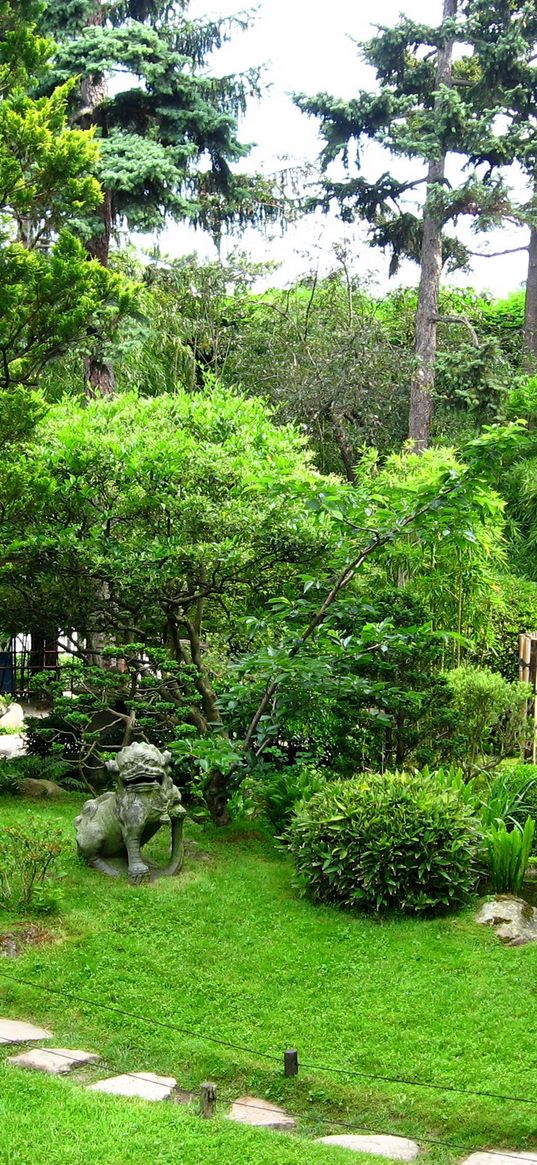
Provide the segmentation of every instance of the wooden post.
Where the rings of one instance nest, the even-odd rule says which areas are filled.
[[[200,1115],[205,1118],[210,1118],[216,1116],[217,1092],[217,1085],[212,1082],[203,1082],[200,1086]]]
[[[298,1073],[298,1052],[294,1049],[289,1049],[284,1052],[284,1076],[289,1077],[296,1076]]]
[[[529,644],[529,673],[528,678],[533,690],[532,710],[533,728],[533,734],[531,752],[531,759],[533,764],[536,765],[537,755],[537,638],[533,632],[528,638]]]
[[[531,705],[533,724],[533,738],[530,746],[526,748],[526,758],[531,760],[533,764],[537,764],[537,632],[519,635],[519,679],[531,685],[533,693]],[[529,706],[526,711],[530,712]]]

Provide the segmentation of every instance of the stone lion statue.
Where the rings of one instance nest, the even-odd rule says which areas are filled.
[[[115,775],[117,788],[85,802],[80,815],[74,820],[79,853],[90,866],[109,876],[119,876],[121,871],[107,859],[127,858],[128,876],[131,882],[139,882],[148,875],[152,878],[175,875],[182,867],[184,854],[183,829],[185,812],[178,789],[174,786],[170,773],[171,753],[146,743],[135,743],[122,748],[115,759],[107,762],[107,770]],[[168,865],[160,869],[150,868],[143,859],[140,849],[155,835],[162,825],[171,825],[171,851]]]

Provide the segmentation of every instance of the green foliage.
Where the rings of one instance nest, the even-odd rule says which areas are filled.
[[[391,251],[390,274],[396,272],[403,256],[420,262],[423,233],[423,214],[415,210],[416,188],[426,180],[427,166],[436,161],[438,171],[427,179],[426,214],[443,233],[443,256],[452,269],[468,265],[469,249],[445,231],[447,224],[457,223],[461,215],[472,217],[476,229],[487,230],[510,211],[506,188],[496,169],[504,160],[486,156],[489,165],[484,174],[477,169],[477,160],[485,161],[485,142],[497,144],[495,133],[498,112],[509,107],[510,85],[481,71],[471,82],[456,83],[472,59],[472,50],[483,39],[471,19],[472,3],[459,11],[457,23],[449,17],[436,27],[418,23],[402,15],[394,28],[382,27],[361,49],[367,63],[376,71],[377,91],[360,91],[349,102],[321,93],[311,97],[300,95],[294,98],[300,109],[318,120],[324,144],[320,159],[324,176],[318,197],[311,202],[327,210],[335,201],[344,222],[360,216],[370,224],[370,244]],[[391,165],[376,179],[367,176],[362,165],[362,151],[369,140],[389,151]],[[443,182],[439,165],[451,152],[466,160],[466,178],[458,188]],[[437,74],[440,54],[454,44],[451,65],[443,63],[442,77]],[[330,177],[329,166],[337,159],[347,171],[343,179]],[[413,159],[412,176],[398,171],[398,162]]]
[[[486,824],[493,824],[502,819],[510,829],[516,824],[522,829],[529,816],[537,825],[537,766],[530,764],[519,764],[499,769],[493,777],[488,787],[482,812],[483,818]]]
[[[0,764],[0,791],[18,793],[20,780],[27,778],[51,781],[66,789],[81,789],[80,783],[76,778],[71,765],[58,756],[43,756],[39,754],[27,754],[7,759]],[[34,723],[44,721],[35,719]]]
[[[362,775],[346,782],[333,782],[298,810],[289,830],[290,848],[294,859],[299,887],[317,901],[330,902],[347,908],[380,911],[394,909],[415,914],[428,914],[448,909],[464,902],[475,890],[481,834],[474,807],[454,784],[443,780],[438,787],[429,773],[387,772],[383,774]]]
[[[278,836],[283,835],[289,826],[296,808],[302,802],[307,803],[313,795],[319,792],[324,788],[327,778],[326,773],[310,764],[301,762],[278,769],[268,764],[261,764],[254,769],[252,776],[242,784],[235,806],[236,811],[251,816],[262,816],[267,818],[274,833]]]
[[[79,348],[81,359],[89,344],[89,334],[112,333],[119,317],[131,305],[133,292],[124,279],[89,261],[82,240],[85,219],[100,207],[103,195],[97,179],[98,149],[90,131],[73,128],[68,119],[68,104],[72,82],[55,88],[48,96],[30,96],[30,67],[44,74],[52,45],[36,35],[31,19],[40,15],[43,6],[24,3],[20,6],[1,4],[0,17],[7,29],[0,62],[0,398],[3,434],[8,442],[27,435],[43,410],[43,402],[36,390],[44,368],[63,353]],[[13,61],[14,45],[22,55],[17,63]]]
[[[72,111],[97,129],[102,144],[98,175],[110,198],[110,219],[126,221],[131,229],[149,231],[161,229],[167,217],[197,222],[218,237],[227,225],[269,220],[282,213],[282,201],[273,184],[260,176],[237,173],[235,166],[249,151],[238,139],[237,122],[249,96],[258,93],[257,72],[248,69],[241,74],[218,77],[208,67],[211,54],[227,40],[233,30],[248,26],[245,16],[207,21],[188,18],[188,4],[114,4],[103,11],[95,1],[67,6],[52,0],[44,4],[43,25],[58,41],[54,58],[54,80],[77,79],[72,98]],[[116,82],[113,93],[108,94],[103,78],[112,74]],[[123,75],[127,79],[123,85],[116,84]]]
[[[24,913],[28,911],[39,913],[52,913],[57,909],[61,900],[61,892],[58,883],[58,862],[65,849],[63,834],[58,830],[52,830],[40,823],[35,822],[27,826],[21,824],[0,827],[0,907],[14,913]]]
[[[454,710],[459,720],[458,729],[460,737],[464,742],[464,752],[468,768],[474,766],[479,758],[496,745],[501,756],[511,753],[526,740],[530,731],[526,711],[526,703],[531,694],[531,686],[520,682],[509,683],[501,675],[486,668],[476,668],[469,665],[464,665],[445,674],[452,697]]]
[[[497,821],[488,827],[486,838],[491,886],[494,893],[501,894],[519,894],[522,888],[524,878],[532,848],[535,826],[535,821],[528,817],[523,828],[516,825],[509,831],[504,821]]]
[[[0,760],[0,795],[16,795],[19,791],[18,783],[19,773],[13,762],[7,759]]]

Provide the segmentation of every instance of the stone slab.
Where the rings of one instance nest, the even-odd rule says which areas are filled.
[[[515,1149],[511,1150],[504,1149],[491,1152],[477,1152],[470,1155],[463,1160],[462,1165],[513,1165],[513,1156],[516,1155],[516,1159],[521,1158],[528,1162],[537,1163],[537,1153],[526,1151],[526,1152]]]
[[[19,1067],[45,1072],[52,1075],[61,1075],[69,1073],[75,1068],[85,1064],[98,1062],[100,1058],[97,1054],[90,1053],[80,1050],[49,1048],[36,1048],[15,1056],[8,1057],[9,1062]]]
[[[152,1073],[142,1072],[130,1075],[126,1074],[99,1081],[88,1086],[88,1090],[92,1090],[125,1097],[136,1097],[151,1101],[160,1101],[169,1099],[172,1095],[177,1083],[176,1078],[159,1076]]]
[[[227,1116],[232,1120],[248,1125],[276,1129],[281,1131],[292,1130],[297,1126],[294,1119],[280,1107],[264,1099],[250,1096],[245,1096],[236,1100]]]
[[[16,1020],[0,1018],[0,1043],[5,1044],[15,1044],[43,1040],[47,1040],[53,1038],[51,1032],[29,1023]]]
[[[419,1153],[419,1147],[416,1142],[407,1138],[390,1135],[356,1135],[330,1135],[317,1139],[317,1143],[342,1147],[357,1152],[368,1153],[400,1161],[410,1162],[415,1160]],[[477,1161],[474,1165],[481,1165]],[[484,1161],[482,1165],[488,1165]]]

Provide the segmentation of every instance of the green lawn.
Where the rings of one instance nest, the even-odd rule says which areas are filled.
[[[250,1091],[283,1103],[300,1118],[299,1131],[310,1137],[343,1130],[319,1121],[343,1120],[362,1128],[446,1141],[471,1148],[504,1147],[514,1150],[537,1146],[536,1026],[537,947],[503,949],[491,932],[474,924],[471,912],[438,921],[375,920],[314,906],[295,897],[289,863],[263,840],[230,830],[218,832],[188,824],[188,834],[200,846],[179,878],[137,888],[106,879],[72,859],[65,863],[65,908],[56,921],[44,920],[52,941],[28,949],[18,960],[0,959],[0,971],[143,1015],[147,1023],[0,979],[0,1014],[29,1019],[51,1027],[58,1045],[100,1051],[113,1071],[150,1070],[176,1076],[182,1088],[196,1090],[203,1079],[216,1079],[222,1101]],[[203,1122],[183,1107],[146,1105],[83,1094],[69,1081],[52,1081],[4,1067],[5,1049],[0,1062],[0,1160],[7,1165],[84,1165],[96,1159],[102,1165],[222,1165],[240,1160],[287,1165],[349,1160],[342,1152],[308,1145],[293,1138]],[[2,797],[0,819],[5,823],[35,814],[61,824],[69,838],[80,801],[70,796],[60,804],[35,804]],[[402,1077],[535,1099],[528,1105],[351,1077],[353,1071]],[[203,1033],[275,1056],[274,1062],[158,1026],[156,1020]],[[285,1080],[279,1063],[285,1047],[298,1047],[302,1070],[295,1080]],[[434,1160],[456,1160],[463,1154],[436,1146],[429,1150]],[[309,1065],[336,1066],[345,1070],[335,1075]],[[64,1146],[51,1150],[50,1137]]]

